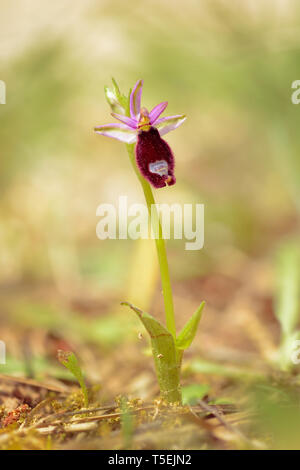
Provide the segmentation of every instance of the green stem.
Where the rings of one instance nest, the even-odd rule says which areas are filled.
[[[155,205],[155,202],[151,188],[149,184],[140,174],[135,163],[134,144],[127,144],[126,146],[129,157],[135,172],[142,186],[146,201],[149,215],[153,223],[152,214],[157,222],[158,233],[155,239],[160,269],[161,278],[165,309],[166,323],[167,328],[174,338],[176,338],[176,331],[174,309],[172,292],[165,244],[162,234],[162,230]],[[152,228],[155,234],[155,227]]]

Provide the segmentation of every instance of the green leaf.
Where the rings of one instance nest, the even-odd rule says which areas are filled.
[[[170,402],[181,402],[180,379],[180,364],[176,350],[174,340],[172,335],[163,325],[150,315],[129,303],[127,302],[122,302],[121,305],[129,306],[138,316],[149,334],[151,340],[152,352],[161,393],[163,398]]]
[[[198,326],[199,323],[201,318],[203,309],[206,302],[202,302],[196,311],[180,332],[176,340],[176,347],[181,350],[184,350],[188,348],[191,344],[196,334]]]
[[[72,374],[77,380],[82,390],[84,398],[84,403],[87,408],[88,404],[88,392],[85,383],[82,371],[79,365],[77,358],[73,352],[68,351],[58,350],[57,353],[58,360],[59,360],[61,364],[65,366]]]
[[[203,399],[206,396],[210,389],[210,386],[207,384],[193,384],[183,387],[182,388],[182,399],[183,405],[189,404],[190,405],[195,405],[199,399]]]
[[[300,251],[298,246],[291,242],[282,247],[279,253],[277,263],[277,273],[276,306],[275,313],[280,323],[283,335],[283,339],[285,342],[286,336],[292,335],[299,320],[300,310]]]

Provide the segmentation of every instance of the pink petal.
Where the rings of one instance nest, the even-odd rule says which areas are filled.
[[[173,115],[175,116],[170,116],[159,119],[156,121],[155,126],[158,130],[161,137],[162,136],[175,129],[181,125],[186,119],[186,115]]]
[[[152,124],[156,123],[155,122],[162,113],[166,108],[168,104],[168,102],[162,102],[153,108],[149,114],[150,122]]]
[[[128,126],[133,129],[136,129],[138,124],[137,124],[136,120],[130,118],[126,116],[115,113],[111,113],[112,116],[124,123]]]
[[[140,113],[141,101],[142,90],[143,84],[143,80],[138,80],[133,89],[130,96],[130,110],[131,118],[136,119],[137,119]]]
[[[95,127],[95,129],[94,129],[96,133],[101,135],[113,138],[126,143],[131,144],[135,142],[137,138],[136,133],[131,128],[124,124],[119,124],[113,123],[115,124],[109,124]]]

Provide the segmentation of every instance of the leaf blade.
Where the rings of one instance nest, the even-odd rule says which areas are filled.
[[[182,329],[176,339],[176,347],[181,350],[187,349],[191,344],[197,332],[197,329],[202,316],[203,309],[205,305],[205,302],[201,302],[200,306],[198,308]]]
[[[144,312],[138,308],[127,302],[121,302],[121,304],[130,307],[137,314],[144,326],[150,336],[153,356],[158,380],[162,397],[167,399],[168,401],[181,402],[180,377],[180,367],[181,365],[178,361],[178,357],[173,336],[164,326],[148,313]]]
[[[280,248],[277,259],[277,281],[276,298],[275,315],[280,323],[283,335],[286,336],[293,334],[295,328],[299,320],[300,310],[300,267],[300,253],[298,245],[291,242]]]

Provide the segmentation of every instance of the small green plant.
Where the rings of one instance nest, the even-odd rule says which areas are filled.
[[[130,449],[132,441],[134,429],[134,422],[133,417],[130,411],[130,408],[125,397],[122,397],[120,401],[121,417],[121,427],[123,439],[124,449]]]
[[[162,399],[170,403],[182,403],[182,397],[180,385],[180,375],[183,353],[191,344],[195,336],[204,306],[203,301],[177,337],[172,292],[166,250],[162,230],[151,187],[158,188],[174,185],[176,181],[174,173],[174,154],[162,136],[180,126],[186,119],[186,115],[177,115],[159,118],[167,106],[168,102],[163,102],[154,107],[150,112],[145,108],[141,106],[141,100],[143,81],[139,80],[127,96],[121,93],[115,80],[113,80],[113,88],[105,87],[105,96],[112,110],[112,115],[121,122],[99,126],[95,128],[96,133],[125,142],[130,161],[142,187],[144,194],[154,234],[160,269],[162,288],[164,300],[166,327],[150,315],[127,302],[122,303],[135,311],[150,336],[153,356]]]
[[[68,369],[76,379],[80,386],[83,394],[85,407],[88,407],[89,402],[88,395],[88,391],[84,379],[84,377],[76,356],[73,352],[61,350],[57,350],[57,357],[60,363]]]

